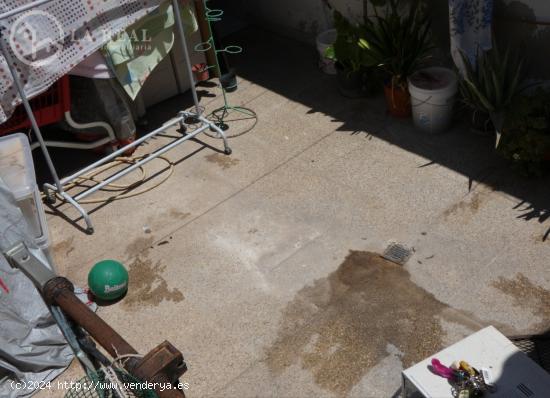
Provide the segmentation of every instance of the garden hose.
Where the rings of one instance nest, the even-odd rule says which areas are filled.
[[[84,182],[90,182],[99,183],[102,181],[95,177],[104,172],[122,164],[127,164],[131,165],[147,156],[133,156],[131,157],[117,157],[111,162],[92,170],[88,173],[76,178],[74,182],[65,186],[66,190],[83,185]],[[82,204],[91,204],[100,203],[134,197],[145,193],[159,186],[168,180],[174,172],[174,164],[168,158],[161,156],[157,157],[169,164],[169,169],[165,176],[153,185],[143,189],[126,193],[119,193],[111,196],[84,200],[78,200]],[[124,191],[132,188],[144,182],[148,178],[147,174],[142,166],[140,166],[141,176],[139,180],[129,184],[120,184],[110,183],[104,186],[101,190],[106,191]],[[64,199],[56,192],[56,196],[61,200]]]

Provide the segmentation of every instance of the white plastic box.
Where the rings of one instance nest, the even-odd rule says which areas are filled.
[[[18,133],[0,137],[0,177],[12,192],[23,215],[28,225],[37,246],[49,255],[49,245],[50,247],[49,235],[39,190],[37,186],[31,150],[27,137],[24,134]]]

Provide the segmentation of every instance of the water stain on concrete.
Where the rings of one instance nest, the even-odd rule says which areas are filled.
[[[169,216],[174,219],[184,220],[185,219],[191,215],[192,214],[188,212],[184,212],[178,209],[174,208],[171,208],[169,212]]]
[[[460,213],[464,213],[466,212],[471,214],[475,214],[479,210],[480,206],[480,197],[479,193],[475,193],[469,201],[465,201],[465,200],[458,202],[454,204],[443,212],[443,214],[446,219],[455,214]]]
[[[492,283],[493,286],[513,299],[516,306],[522,307],[527,309],[537,316],[541,317],[541,322],[535,327],[538,329],[547,330],[550,324],[550,291],[532,282],[522,273],[518,273],[513,280],[502,277]]]
[[[152,231],[156,231],[160,230],[164,228],[168,225],[174,224],[174,220],[175,222],[182,221],[188,218],[192,213],[182,211],[177,208],[170,208],[169,210],[157,213],[152,215],[147,218],[147,223],[150,227]]]
[[[164,301],[181,302],[184,298],[183,293],[177,288],[170,289],[166,280],[163,276],[166,266],[159,262],[155,263],[149,257],[151,252],[154,247],[154,236],[138,237],[126,247],[126,254],[130,259],[128,263],[129,281],[128,292],[122,303],[124,307],[131,309],[144,305],[157,306]]]
[[[318,385],[341,396],[347,395],[368,370],[388,355],[386,349],[389,343],[395,346],[403,353],[404,366],[408,366],[440,350],[446,335],[440,323],[441,318],[447,318],[449,307],[439,301],[432,295],[411,282],[409,273],[402,267],[383,259],[375,252],[351,251],[345,260],[335,272],[298,292],[293,301],[286,307],[277,340],[266,352],[266,361],[272,372],[279,374],[292,364],[299,363],[311,372]]]
[[[151,248],[154,243],[154,236],[147,236],[145,237],[138,237],[131,243],[126,247],[126,255],[131,258],[138,256],[138,254],[145,251],[146,252]]]
[[[154,264],[152,260],[144,256],[135,257],[129,267],[129,282],[128,293],[123,301],[123,305],[128,308],[142,307],[144,305],[153,306],[157,306],[164,301],[181,302],[184,298],[183,293],[177,288],[170,289],[166,280],[162,275],[166,268],[159,262]]]
[[[68,256],[70,253],[74,251],[74,245],[73,247],[74,240],[74,236],[72,236],[58,243],[53,246],[53,253],[56,255],[64,256]]]
[[[468,218],[474,216],[480,209],[489,198],[492,190],[488,188],[486,188],[474,193],[468,198],[460,201],[454,204],[448,208],[443,212],[443,216],[446,220],[451,217],[460,215],[464,218]]]
[[[221,167],[223,170],[228,169],[232,167],[237,165],[240,161],[239,159],[233,158],[229,156],[217,153],[215,153],[205,157],[208,162],[214,163]]]

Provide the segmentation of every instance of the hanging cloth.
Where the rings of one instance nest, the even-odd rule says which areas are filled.
[[[103,48],[103,54],[119,82],[132,100],[136,98],[146,80],[158,64],[168,55],[174,44],[174,27],[175,19],[171,2],[164,2],[159,8],[128,28],[114,40],[107,43]],[[187,34],[197,31],[198,27],[195,17],[190,5],[186,4],[181,9],[182,20]]]
[[[31,10],[0,20],[0,24],[5,30],[2,36],[11,61],[20,77],[27,97],[31,98],[45,91],[57,80],[110,40],[112,35],[116,35],[123,30],[157,8],[161,1],[157,0],[138,1],[132,0],[53,0]],[[6,120],[21,101],[8,69],[4,55],[0,54],[0,123]],[[30,0],[0,0],[0,8],[2,12],[15,9]]]
[[[475,66],[478,51],[484,51],[492,48],[491,28],[493,11],[493,0],[449,0],[449,12],[450,32],[451,54],[455,64],[463,75],[465,68],[460,53],[462,52]]]

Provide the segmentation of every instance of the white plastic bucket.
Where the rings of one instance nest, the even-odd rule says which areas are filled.
[[[335,66],[335,62],[333,60],[326,58],[325,53],[327,49],[335,42],[337,37],[337,33],[336,29],[331,29],[322,32],[318,35],[316,40],[317,46],[318,51],[320,56],[320,61],[319,65],[321,69],[324,73],[332,75],[336,75],[337,73]]]
[[[418,71],[408,78],[408,86],[411,97],[412,111],[415,126],[421,130],[431,133],[437,133],[445,131],[450,125],[452,117],[453,107],[457,90],[457,79],[456,75],[452,70],[440,67],[432,67]]]

